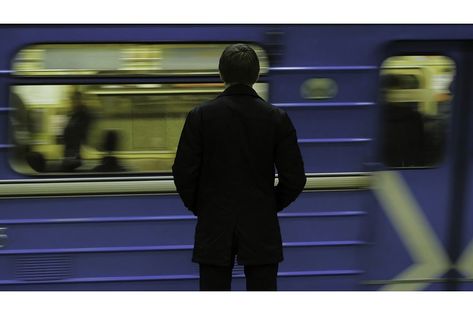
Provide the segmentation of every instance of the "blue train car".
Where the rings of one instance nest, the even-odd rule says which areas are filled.
[[[246,42],[253,45],[261,60],[261,74],[255,89],[270,102],[288,112],[296,128],[308,178],[306,188],[299,198],[279,215],[284,245],[284,258],[278,276],[279,290],[473,290],[473,201],[470,195],[473,175],[469,160],[473,157],[473,88],[473,25],[37,25],[4,25],[0,26],[0,290],[198,290],[198,266],[190,261],[196,220],[185,208],[175,191],[170,170],[185,115],[193,107],[223,91],[217,68],[219,55],[228,43]],[[79,120],[75,128],[85,134],[74,154],[68,154],[67,127],[72,125],[76,103],[86,108],[90,119]],[[235,266],[233,287],[236,291],[244,288],[243,266]],[[104,147],[103,140],[112,131],[120,139],[113,149]],[[105,171],[97,166],[108,159],[120,162],[120,167]]]

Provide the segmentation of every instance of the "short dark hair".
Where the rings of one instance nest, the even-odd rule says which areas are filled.
[[[220,74],[224,82],[229,84],[234,83],[239,83],[248,85],[252,85],[257,81],[260,69],[258,57],[255,51],[248,45],[239,43],[241,44],[234,44],[226,47],[221,56],[219,62],[219,68]]]

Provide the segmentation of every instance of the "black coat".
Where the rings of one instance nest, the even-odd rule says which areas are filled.
[[[303,163],[297,141],[296,132],[287,114],[282,110],[271,105],[258,96],[252,88],[244,85],[232,85],[216,98],[193,109],[188,115],[181,135],[173,168],[174,181],[178,192],[186,207],[198,217],[193,256],[193,262],[221,265],[230,265],[232,246],[237,250],[238,263],[243,264],[263,264],[276,263],[283,260],[281,236],[277,213],[290,204],[302,191],[306,181]],[[278,171],[279,181],[278,186],[274,187],[275,165]]]

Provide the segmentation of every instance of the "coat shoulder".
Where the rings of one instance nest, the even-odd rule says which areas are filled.
[[[245,103],[247,110],[252,111],[265,112],[271,116],[276,120],[280,120],[287,113],[282,109],[277,107],[259,97],[250,97],[246,99],[242,102],[241,98],[236,97],[233,95],[224,95],[205,102],[195,107],[192,111],[198,112],[202,112],[218,110],[222,108],[224,104],[237,103],[239,102]]]

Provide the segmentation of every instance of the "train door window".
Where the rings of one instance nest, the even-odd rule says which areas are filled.
[[[381,101],[383,105],[383,140],[382,155],[384,163],[388,166],[394,168],[417,167],[433,167],[440,164],[445,154],[447,130],[449,123],[453,96],[451,88],[455,73],[455,65],[452,60],[444,56],[398,56],[387,59],[383,64],[381,72]]]
[[[167,45],[108,45],[74,45],[35,45],[20,52],[14,61],[15,76],[36,77],[34,84],[11,86],[10,92],[12,137],[13,145],[11,164],[14,169],[22,174],[53,173],[83,174],[100,172],[153,173],[170,173],[181,131],[187,114],[193,107],[214,98],[225,89],[218,75],[218,62],[220,54],[227,45],[179,44]],[[59,77],[96,76],[106,76],[111,74],[118,78],[114,83],[86,83],[88,78],[82,78],[80,84],[41,84],[42,77],[53,75]],[[157,77],[173,77],[173,82],[136,82],[130,83],[127,78],[131,75],[146,76],[151,74]],[[253,88],[265,99],[268,95],[268,85],[258,81]],[[262,75],[267,72],[266,56],[260,48],[255,48],[262,62]],[[207,76],[205,83],[191,80],[196,75]]]

